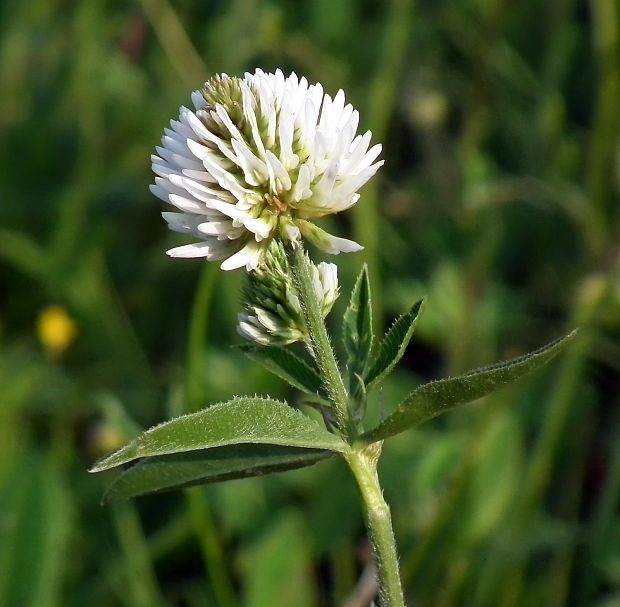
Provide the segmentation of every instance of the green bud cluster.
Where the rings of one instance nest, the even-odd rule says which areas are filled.
[[[229,139],[231,135],[227,129],[223,128],[220,122],[216,120],[210,115],[209,111],[215,111],[218,104],[224,106],[226,112],[234,124],[244,132],[245,119],[243,111],[243,93],[240,85],[241,79],[237,77],[232,77],[225,74],[217,74],[207,81],[200,91],[206,102],[206,109],[208,111],[201,115],[207,127],[216,135]],[[252,133],[249,129],[247,134]]]
[[[244,312],[239,314],[237,330],[240,335],[249,340],[265,345],[285,345],[298,341],[305,341],[308,337],[301,306],[294,284],[286,253],[281,241],[274,239],[269,248],[261,265],[254,271],[249,273],[243,291],[243,300]],[[317,266],[312,264],[314,286],[325,316],[329,313],[338,295],[338,290],[336,268],[334,264],[321,263]]]

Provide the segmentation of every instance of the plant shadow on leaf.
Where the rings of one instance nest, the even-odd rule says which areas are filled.
[[[264,445],[240,444],[235,445],[143,459],[126,470],[114,481],[105,494],[104,501],[123,499],[197,485],[252,477],[309,466],[334,455],[332,451]]]
[[[145,432],[123,448],[100,461],[90,471],[98,472],[130,462],[139,458],[154,457],[221,447],[228,445],[256,444],[345,451],[348,447],[340,438],[329,432],[312,419],[282,402],[265,397],[238,397],[229,401],[213,405],[196,413],[173,419],[156,426]]]

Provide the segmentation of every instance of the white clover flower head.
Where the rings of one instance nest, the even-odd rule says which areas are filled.
[[[245,310],[238,315],[237,331],[242,337],[263,345],[285,345],[298,341],[306,340],[308,336],[304,323],[302,309],[294,286],[285,251],[281,241],[274,239],[257,269],[249,272],[243,294],[243,302]],[[324,316],[330,312],[339,294],[336,264],[322,262],[317,265],[311,263],[313,285]]]
[[[286,78],[280,70],[270,74],[259,69],[240,78],[218,75],[192,94],[194,110],[180,107],[179,120],[172,120],[152,158],[152,166],[157,178],[150,191],[175,207],[178,211],[162,213],[171,230],[196,236],[201,241],[169,250],[172,257],[204,257],[209,260],[224,260],[220,267],[227,270],[245,266],[248,270],[257,268],[273,239],[278,236],[294,242],[302,237],[332,254],[361,250],[361,246],[353,241],[333,236],[308,221],[346,210],[357,202],[361,186],[373,176],[384,161],[375,162],[381,151],[380,144],[369,148],[372,133],[357,135],[359,112],[347,103],[342,89],[332,98],[319,83],[310,86],[305,78],[299,79],[294,73]]]

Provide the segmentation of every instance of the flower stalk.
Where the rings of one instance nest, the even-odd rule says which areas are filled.
[[[377,464],[381,451],[382,441],[358,448],[354,447],[344,455],[360,490],[363,501],[366,524],[376,559],[379,590],[379,604],[383,607],[405,607],[399,571],[395,539],[392,527],[390,509],[383,497],[377,473]],[[324,322],[320,303],[312,281],[310,262],[301,245],[294,245],[290,253],[291,263],[309,337],[309,346],[317,363],[326,389],[331,399],[336,424],[349,444],[354,444],[357,433],[355,423],[349,407],[349,399]]]
[[[354,450],[345,457],[350,468],[357,482],[363,501],[367,531],[372,544],[376,562],[379,590],[379,604],[384,607],[404,607],[404,600],[401,583],[395,539],[392,526],[390,509],[383,496],[377,473],[377,463],[380,455],[382,443],[375,443],[360,450]]]
[[[290,252],[290,260],[309,338],[308,344],[319,368],[324,385],[333,405],[333,412],[338,428],[348,440],[353,440],[355,436],[355,430],[351,422],[348,403],[349,399],[325,325],[321,302],[318,300],[312,277],[312,271],[311,264],[301,244],[297,243],[292,246]]]

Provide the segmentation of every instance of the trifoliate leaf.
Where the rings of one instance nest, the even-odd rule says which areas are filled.
[[[321,460],[334,455],[334,451],[269,445],[246,444],[221,447],[143,459],[128,469],[115,480],[106,493],[105,500],[125,499],[143,495],[202,484],[249,477],[299,468],[311,465]]]
[[[292,386],[312,396],[328,397],[322,387],[321,379],[317,371],[302,359],[290,351],[277,346],[263,346],[251,344],[244,344],[238,347],[252,360],[258,363],[275,375],[286,381]]]
[[[123,448],[97,463],[91,471],[97,472],[127,463],[138,458],[159,456],[238,444],[262,444],[328,450],[343,452],[349,447],[342,440],[322,427],[316,422],[283,402],[261,397],[240,397],[226,402],[217,404],[201,411],[165,422],[145,432]]]
[[[368,271],[365,263],[353,288],[348,306],[343,317],[343,340],[347,355],[347,366],[351,380],[351,386],[357,385],[356,377],[362,376],[365,371],[371,352],[373,338],[371,298]]]
[[[397,408],[391,415],[372,430],[362,435],[361,440],[370,443],[381,440],[418,425],[443,413],[456,405],[472,401],[488,394],[503,386],[513,382],[544,365],[554,357],[575,338],[577,330],[555,341],[536,351],[509,361],[471,371],[461,376],[439,380],[422,385],[412,392]]]
[[[411,338],[424,301],[420,300],[406,313],[399,317],[385,335],[380,345],[375,361],[364,378],[367,389],[378,385],[393,370],[395,366],[402,357]]]

